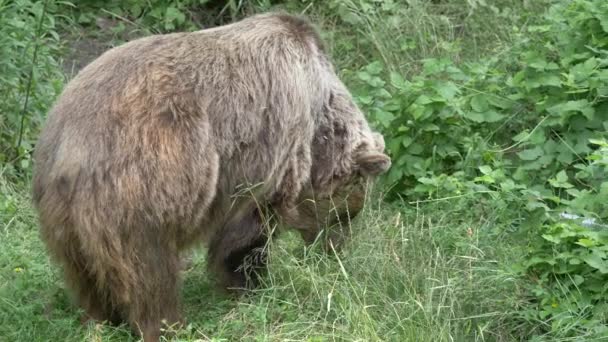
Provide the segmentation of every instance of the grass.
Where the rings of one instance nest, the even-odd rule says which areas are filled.
[[[303,12],[312,18],[322,29],[333,56],[340,69],[352,71],[373,61],[380,60],[392,70],[410,76],[418,73],[424,60],[430,58],[446,58],[458,63],[464,63],[484,58],[511,45],[516,33],[513,27],[524,28],[530,20],[543,11],[548,1],[540,0],[530,2],[518,0],[446,0],[442,1],[416,0],[363,1],[353,0],[333,0],[324,5],[308,6],[296,5],[288,0],[284,7],[294,12]]]
[[[284,341],[506,341],[522,338],[514,335],[513,311],[518,303],[518,285],[505,266],[515,259],[515,250],[498,248],[508,236],[499,234],[492,218],[462,217],[463,203],[451,203],[457,210],[436,212],[431,206],[416,208],[404,204],[393,207],[377,202],[371,204],[353,223],[354,236],[340,255],[325,255],[316,248],[306,249],[294,234],[288,233],[273,243],[270,250],[270,272],[261,288],[238,300],[219,293],[205,270],[203,249],[194,251],[194,264],[184,272],[182,299],[189,326],[176,332],[179,341],[211,340]],[[111,341],[135,340],[124,327],[82,326],[78,323],[79,312],[71,303],[56,267],[50,265],[38,235],[35,217],[27,196],[3,184],[8,209],[2,212],[0,232],[0,336],[8,341],[70,341],[74,340]]]

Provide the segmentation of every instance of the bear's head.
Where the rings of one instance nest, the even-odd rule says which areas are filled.
[[[366,137],[362,139],[352,153],[352,158],[345,158],[351,162],[349,167],[333,173],[331,178],[314,178],[323,172],[313,170],[313,179],[309,186],[301,194],[297,207],[297,225],[305,241],[311,243],[318,238],[325,238],[325,248],[339,248],[344,240],[349,234],[350,223],[360,212],[363,208],[370,188],[376,178],[387,171],[391,165],[391,160],[384,152],[384,138],[377,133],[366,132]],[[318,234],[324,231],[323,235]]]
[[[332,64],[325,55],[320,54],[318,60],[318,71],[314,73],[317,92],[316,103],[312,106],[314,118],[314,133],[310,147],[311,166],[308,181],[298,193],[294,201],[287,201],[289,205],[283,209],[280,215],[285,224],[297,229],[308,243],[314,242],[323,230],[327,242],[331,242],[335,249],[347,234],[351,219],[358,215],[364,205],[370,185],[380,175],[386,172],[391,167],[391,159],[384,153],[385,145],[382,135],[372,131],[364,115],[355,103],[351,95],[336,73]]]
[[[350,94],[335,77],[330,88],[330,93],[325,100],[317,122],[311,148],[312,166],[310,172],[310,180],[300,193],[294,207],[282,216],[287,224],[299,230],[306,242],[311,243],[319,237],[325,236],[326,248],[330,248],[330,241],[336,249],[348,234],[351,220],[362,211],[370,186],[378,176],[386,172],[391,167],[391,159],[384,153],[385,145],[382,135],[371,130],[363,114],[354,103]]]

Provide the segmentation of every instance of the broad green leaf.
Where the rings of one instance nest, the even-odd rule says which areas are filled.
[[[428,132],[433,132],[440,131],[441,129],[440,127],[434,124],[430,123],[428,124],[426,124],[421,127],[421,130]]]
[[[380,88],[384,87],[385,83],[385,81],[381,79],[382,78],[376,76],[372,76],[369,80],[366,81],[369,85],[375,88]]]
[[[589,139],[589,143],[595,145],[601,146],[608,147],[608,141],[605,139]]]
[[[594,241],[586,238],[581,238],[583,239],[580,239],[576,242],[577,244],[588,248],[592,247],[596,245]]]
[[[542,70],[540,71],[544,70],[547,64],[546,61],[539,59],[538,60],[532,61],[528,61],[527,66],[531,67],[535,69]]]
[[[548,32],[551,30],[552,26],[553,25],[532,25],[527,28],[528,32]]]
[[[411,112],[412,116],[415,120],[422,120],[426,118],[432,114],[432,108],[423,105],[419,105],[415,103],[409,107],[409,111]]]
[[[477,177],[473,180],[477,182],[482,182],[487,184],[491,184],[495,183],[495,178],[490,175],[482,175],[484,176]]]
[[[372,75],[378,75],[383,70],[383,66],[381,62],[379,61],[374,61],[366,66],[365,68],[368,73]]]
[[[590,266],[598,270],[603,274],[607,274],[608,272],[608,261],[604,259],[595,253],[592,253],[582,258],[589,266]]]
[[[353,12],[349,10],[345,10],[340,13],[339,12],[340,17],[343,21],[352,25],[357,26],[362,25],[363,21],[363,20],[360,16]]]
[[[531,133],[527,130],[524,130],[512,138],[513,141],[520,142],[527,138],[530,134]]]
[[[563,170],[556,175],[556,180],[559,182],[566,182],[568,181],[568,177],[565,171]]]
[[[401,145],[406,148],[413,142],[413,138],[409,136],[403,136],[401,139]]]
[[[364,95],[366,96],[358,96],[357,99],[360,103],[367,105],[369,105],[373,103],[373,97],[368,95]]]
[[[386,143],[386,145],[388,149],[393,155],[397,155],[398,156],[402,154],[400,154],[401,148],[400,139],[396,138],[392,139],[389,139]]]
[[[22,169],[27,169],[30,165],[30,160],[28,159],[23,159],[20,161],[20,165]]]
[[[376,96],[384,99],[388,99],[392,98],[392,96],[386,89],[382,88],[381,88],[376,91]]]
[[[166,11],[165,18],[166,21],[172,23],[174,22],[178,24],[182,24],[185,20],[186,18],[184,13],[183,13],[178,9],[172,6],[168,6]]]
[[[473,96],[470,103],[473,110],[477,112],[483,112],[488,110],[489,109],[489,105],[487,100],[487,96],[482,94],[478,94],[478,95]]]
[[[586,80],[593,75],[595,71],[598,66],[598,60],[593,57],[592,58],[588,58],[585,62],[577,64],[570,69],[570,74],[575,82],[581,82]]]
[[[521,160],[530,161],[538,159],[542,154],[543,156],[543,151],[541,147],[537,146],[532,149],[525,150],[521,152],[517,153]]]
[[[546,263],[551,265],[555,265],[556,262],[552,259],[544,257],[535,256],[531,258],[526,262],[527,265],[532,266],[539,264]]]
[[[500,183],[501,189],[506,192],[510,192],[516,188],[516,186],[512,179],[508,179]]]
[[[480,166],[479,169],[483,174],[487,175],[491,173],[492,171],[491,167],[487,165],[482,165],[484,166]]]
[[[430,185],[437,185],[437,183],[436,179],[432,179],[427,177],[420,177],[422,178],[418,178],[418,181],[423,184]]]
[[[537,52],[539,51],[531,51],[527,53],[526,53],[524,57],[524,60],[527,66],[538,70],[542,71],[546,68],[547,63],[544,56],[542,56]]]
[[[597,12],[596,16],[595,16],[598,20],[604,32],[608,34],[608,13],[605,12],[601,14]],[[606,11],[605,8],[604,11]]]
[[[423,69],[425,74],[428,75],[432,75],[440,72],[444,70],[445,68],[445,62],[441,60],[433,58],[428,58],[430,59],[425,59],[423,62]]]
[[[422,145],[414,142],[408,148],[408,152],[414,155],[419,155],[424,149]]]
[[[357,74],[357,75],[359,78],[360,79],[367,82],[367,81],[371,80],[371,76],[372,77],[367,71],[359,71]]]
[[[525,79],[524,83],[527,88],[533,89],[545,86],[561,87],[561,81],[559,76],[551,74],[546,73],[542,73],[542,74],[530,77]]]
[[[395,119],[395,117],[392,113],[385,111],[381,110],[377,110],[376,112],[375,110],[375,116],[376,118],[383,126],[388,128],[393,120]]]
[[[430,104],[434,102],[436,102],[428,96],[423,94],[416,99],[415,103],[422,105]]]
[[[549,114],[562,117],[569,112],[579,112],[589,119],[589,120],[593,119],[594,110],[588,100],[583,99],[581,100],[577,100],[569,101],[555,105],[547,109],[547,111]]]
[[[513,106],[513,102],[508,99],[495,96],[488,96],[487,99],[489,103],[498,108],[503,109],[507,109],[512,107]]]
[[[500,121],[500,120],[504,119],[505,115],[501,114],[496,111],[492,110],[490,110],[483,113],[484,117],[484,120],[491,123]]]
[[[470,120],[478,123],[485,122],[485,119],[483,114],[478,112],[472,111],[466,111],[462,114],[464,114],[464,116]]]
[[[568,177],[566,173],[562,170],[557,174],[555,178],[553,178],[549,179],[549,183],[555,188],[564,188],[566,189],[573,188],[572,184],[568,183]],[[559,198],[557,198],[557,199],[559,203]]]
[[[142,12],[142,8],[140,4],[136,3],[133,3],[129,9],[131,16],[136,17],[140,16],[140,15]]]
[[[561,143],[556,147],[557,159],[558,161],[564,164],[570,164],[574,159],[574,154],[568,146],[562,143]]]
[[[433,87],[437,92],[440,95],[445,99],[448,100],[452,100],[456,95],[460,93],[460,91],[456,85],[452,82],[450,81],[446,81],[448,82],[442,82],[437,84]]]
[[[562,239],[559,236],[547,234],[543,234],[542,237],[546,240],[551,242],[557,244],[561,243]]]
[[[392,72],[391,71],[390,76],[391,84],[396,88],[400,90],[405,90],[409,88],[408,83],[403,77],[400,73]]]

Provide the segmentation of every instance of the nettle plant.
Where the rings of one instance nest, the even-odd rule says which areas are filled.
[[[482,62],[457,66],[448,60],[436,59],[425,60],[420,74],[406,80],[401,74],[390,71],[378,60],[362,68],[357,74],[356,98],[384,133],[395,164],[387,178],[396,192],[413,198],[446,196],[478,192],[500,195],[512,194],[513,201],[525,200],[525,207],[531,212],[571,209],[580,214],[606,218],[608,214],[596,199],[608,197],[606,165],[592,161],[598,160],[599,141],[608,137],[608,4],[592,1],[579,0],[552,6],[541,25],[532,26],[520,33],[515,47]]]
[[[11,180],[21,180],[26,179],[30,169],[30,156],[40,128],[49,107],[62,88],[64,77],[61,71],[58,57],[61,47],[57,31],[61,18],[55,14],[66,4],[54,0],[38,1],[26,0],[12,1],[0,0],[0,170],[1,174]]]
[[[607,281],[608,277],[608,229],[600,226],[594,229],[575,222],[558,222],[542,225],[540,237],[531,242],[530,252],[528,256],[517,268],[525,275],[529,282],[529,290],[535,299],[531,308],[521,311],[524,317],[531,320],[546,320],[551,331],[563,337],[604,337],[608,336],[608,304],[606,300],[608,293]]]
[[[94,23],[98,18],[100,13],[122,20],[127,19],[145,31],[157,33],[185,30],[191,31],[235,20],[254,8],[261,10],[267,10],[273,5],[272,0],[259,0],[254,3],[234,0],[182,0],[178,1],[168,0],[111,0],[103,2],[92,0],[81,0],[75,8],[76,10],[74,14],[79,24],[85,25]],[[121,23],[114,29],[117,31],[124,30],[125,26]]]
[[[150,28],[154,31],[167,32],[185,28],[189,29],[193,29],[193,24],[187,16],[189,8],[200,3],[199,1],[191,0],[178,1],[158,0],[134,0],[118,1],[114,0],[103,2],[88,0],[82,0],[76,8],[74,16],[79,24],[84,25],[90,24],[95,22],[100,14],[111,16],[118,18],[128,18],[139,22],[143,27]],[[206,1],[200,1],[201,4]]]
[[[553,5],[541,21],[517,33],[515,46],[482,62],[458,66],[448,60],[435,59],[425,60],[421,73],[408,79],[377,61],[366,66],[357,73],[359,84],[356,94],[360,104],[384,132],[394,164],[387,179],[395,193],[413,199],[474,195],[491,196],[494,202],[524,212],[523,225],[531,235],[541,239],[530,243],[528,261],[519,268],[526,275],[535,275],[534,301],[542,310],[531,310],[541,319],[550,319],[559,326],[582,327],[589,321],[606,322],[606,292],[608,281],[608,240],[605,232],[571,222],[561,222],[558,214],[565,212],[604,221],[608,218],[608,90],[608,1],[574,0]]]
[[[530,290],[538,300],[537,307],[523,312],[524,316],[530,319],[550,319],[551,331],[570,337],[586,335],[596,337],[608,337],[608,304],[606,300],[608,293],[608,225],[599,223],[594,219],[578,219],[578,220],[548,221],[541,228],[541,234],[529,243],[527,256],[522,263],[516,266],[516,270],[525,275],[531,282]],[[578,194],[564,203],[572,208],[582,207],[582,211],[586,211],[592,206],[602,217],[606,216],[608,182],[602,182],[598,195],[588,190],[580,191],[569,183],[565,172],[561,172],[549,182],[556,188],[572,190]],[[592,140],[592,144],[598,147],[588,158],[589,163],[585,169],[592,171],[599,168],[605,172],[608,166],[608,140]]]

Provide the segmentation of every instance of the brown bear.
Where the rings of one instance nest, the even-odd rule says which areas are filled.
[[[244,287],[248,272],[242,266],[246,259],[255,259],[254,266],[263,267],[263,247],[269,237],[263,226],[267,214],[299,230],[309,243],[326,226],[354,216],[362,208],[366,182],[387,170],[390,165],[381,136],[372,130],[334,70],[316,30],[307,20],[279,12],[254,16],[229,25],[194,32],[157,35],[135,40],[105,52],[71,80],[53,107],[36,146],[33,196],[41,227],[41,235],[53,259],[63,266],[65,277],[89,319],[126,322],[147,341],[158,341],[162,323],[182,322],[178,300],[180,252],[200,241],[208,246],[210,267],[230,287]]]

